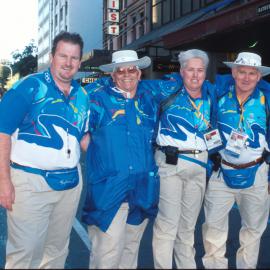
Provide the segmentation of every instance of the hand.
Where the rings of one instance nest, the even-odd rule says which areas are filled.
[[[9,180],[7,181],[0,181],[0,205],[8,210],[12,211],[12,204],[14,203],[15,199],[15,192],[14,187],[11,181]]]
[[[90,134],[88,133],[84,135],[81,140],[80,143],[81,148],[83,151],[87,151],[88,146],[90,141]]]

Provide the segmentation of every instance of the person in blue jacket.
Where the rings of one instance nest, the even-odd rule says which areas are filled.
[[[90,258],[90,268],[107,268],[111,269],[126,268],[136,268],[140,241],[148,221],[156,216],[159,196],[159,178],[154,158],[153,140],[158,119],[158,103],[154,97],[152,83],[144,83],[140,81],[142,69],[147,68],[151,63],[150,58],[146,56],[139,59],[137,53],[132,50],[123,50],[112,53],[112,63],[100,66],[101,70],[111,74],[111,79],[102,79],[97,83],[89,84],[86,88],[89,93],[90,105],[89,131],[90,135],[90,141],[87,153],[87,194],[82,216],[82,220],[88,225],[89,236],[92,243]],[[167,82],[159,82],[163,85]]]
[[[54,39],[50,58],[51,64],[49,69],[23,78],[13,85],[0,102],[0,205],[7,209],[7,225],[8,233],[5,269],[36,269],[40,268],[63,269],[68,253],[70,235],[80,197],[82,186],[82,180],[79,163],[80,157],[80,141],[85,132],[88,116],[89,99],[87,93],[73,78],[79,69],[83,52],[83,40],[78,33],[61,32]]]
[[[160,182],[160,188],[159,211],[154,223],[152,242],[155,268],[172,269],[174,259],[176,267],[185,269],[196,268],[194,241],[194,233],[197,220],[203,201],[206,184],[206,171],[209,154],[213,153],[222,146],[222,141],[216,126],[216,101],[215,92],[211,83],[205,79],[209,60],[207,53],[198,49],[191,49],[179,53],[180,73],[167,78],[176,81],[179,87],[177,92],[166,100],[161,102],[159,126],[156,140],[157,148],[155,158],[159,168]]]
[[[226,242],[228,234],[228,223],[229,213],[235,202],[238,206],[241,218],[241,228],[239,234],[240,246],[237,251],[236,258],[236,268],[241,269],[255,269],[257,264],[261,237],[266,227],[269,214],[268,199],[268,173],[269,167],[264,160],[269,164],[269,116],[270,88],[268,83],[261,80],[261,77],[270,74],[270,67],[261,66],[261,57],[257,54],[249,52],[240,52],[234,62],[223,62],[232,69],[232,75],[218,75],[216,79],[216,89],[218,97],[218,125],[224,139],[225,148],[220,151],[221,159],[221,167],[211,175],[205,197],[204,207],[205,213],[205,222],[203,226],[203,238],[205,253],[203,260],[205,268],[214,269],[221,268],[228,269],[228,260],[225,256],[226,250]]]

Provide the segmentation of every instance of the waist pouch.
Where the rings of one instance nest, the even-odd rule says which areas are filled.
[[[77,167],[69,169],[53,170],[44,170],[25,166],[14,163],[11,163],[11,167],[25,171],[31,173],[41,175],[46,181],[49,186],[54,190],[58,191],[65,190],[73,188],[78,185],[79,181],[79,176],[78,169]]]
[[[257,164],[257,165],[247,168],[239,169],[224,169],[221,165],[221,169],[225,183],[231,188],[236,189],[242,189],[247,188],[253,185],[255,180],[256,173],[258,169],[261,164]]]

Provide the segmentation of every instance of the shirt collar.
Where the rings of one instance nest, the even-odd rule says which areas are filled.
[[[44,76],[45,80],[47,83],[52,85],[60,91],[61,91],[57,85],[56,84],[51,73],[51,71],[49,67],[44,73]],[[76,81],[72,79],[71,82],[69,95],[70,95],[73,89],[78,89],[79,85]]]

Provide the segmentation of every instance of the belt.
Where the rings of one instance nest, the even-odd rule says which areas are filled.
[[[204,152],[201,150],[177,150],[177,152],[176,150],[177,154],[198,154]],[[166,152],[167,146],[164,146],[156,145],[156,148],[162,151],[162,152]]]
[[[37,174],[42,176],[46,176],[47,173],[58,173],[71,171],[75,169],[77,167],[73,168],[62,169],[54,170],[46,170],[30,167],[22,165],[19,164],[11,161],[10,164],[11,167],[17,169],[19,169],[25,171],[29,173]]]
[[[250,167],[255,165],[259,163],[263,163],[263,158],[261,157],[259,158],[258,158],[253,161],[246,163],[237,165],[235,164],[230,163],[223,159],[222,160],[221,162],[223,162],[221,163],[231,167],[235,169],[242,169]]]
[[[11,161],[10,164],[11,167],[17,169],[18,169],[31,173],[41,175],[43,175],[47,172],[41,169],[35,168],[34,168],[22,165],[19,164]]]

